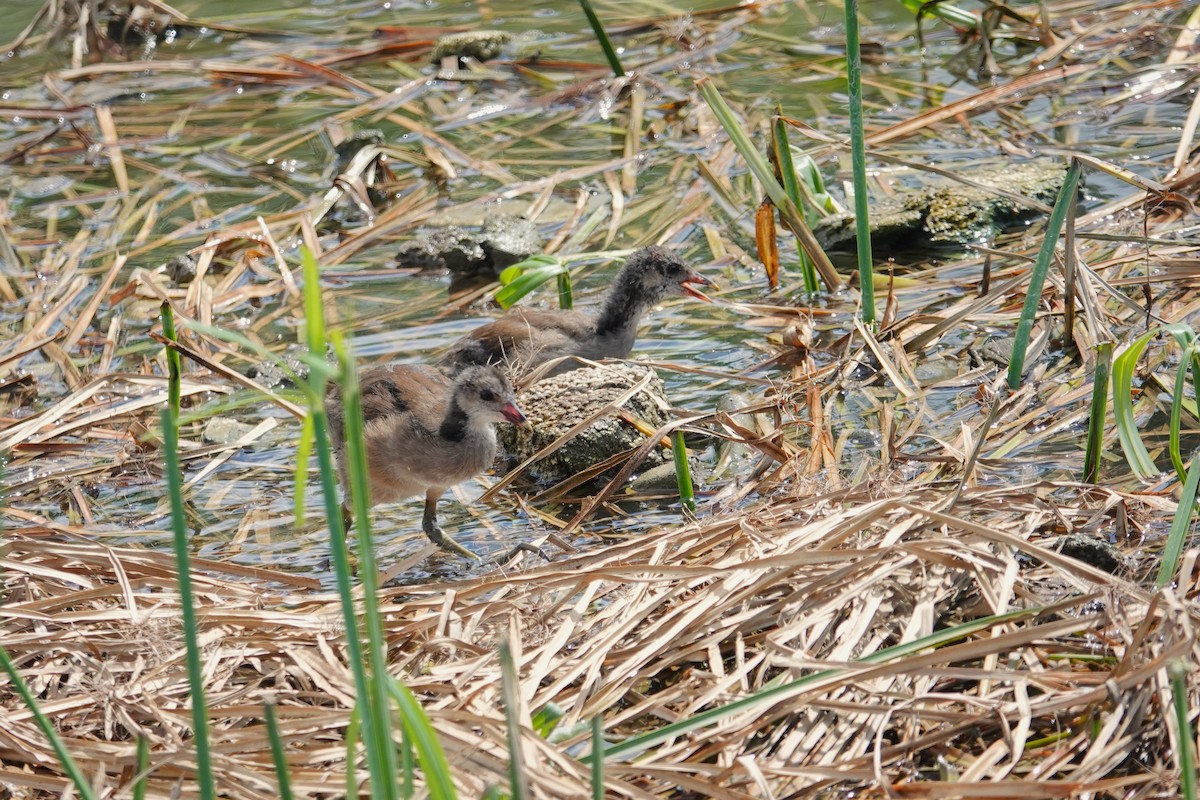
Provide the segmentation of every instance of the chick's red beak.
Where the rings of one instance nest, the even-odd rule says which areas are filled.
[[[691,284],[696,284],[715,288],[716,284],[709,279],[695,272],[689,272],[687,276],[680,282],[680,287],[685,294],[706,302],[712,302],[712,299]]]
[[[527,418],[514,402],[509,402],[501,409],[501,413],[508,421],[520,426],[529,426]]]

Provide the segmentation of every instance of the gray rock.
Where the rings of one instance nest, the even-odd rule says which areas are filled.
[[[894,196],[880,199],[872,198],[870,212],[872,245],[897,245],[913,249],[941,244],[962,244],[988,240],[1005,226],[1038,214],[1036,210],[996,193],[946,179],[939,179],[926,187],[900,191]],[[957,170],[964,177],[986,185],[993,185],[1049,205],[1055,202],[1065,177],[1066,165],[1061,162],[1034,161]],[[852,244],[855,238],[854,215],[844,214],[825,218],[813,230],[823,248],[833,249]]]
[[[518,402],[531,422],[530,431],[502,425],[498,429],[509,469],[553,442],[573,427],[617,399],[649,373],[653,376],[644,388],[626,401],[621,407],[655,429],[665,423],[663,387],[660,379],[648,367],[617,364],[575,370],[540,381],[518,393]],[[537,483],[555,484],[573,476],[612,456],[640,446],[647,438],[641,431],[611,411],[579,432],[554,452],[529,466],[524,474]],[[655,448],[640,469],[648,469],[668,459],[661,448]],[[605,473],[608,478],[618,471],[618,467]]]

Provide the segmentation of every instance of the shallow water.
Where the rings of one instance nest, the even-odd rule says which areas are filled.
[[[0,154],[12,154],[44,134],[62,150],[0,163],[0,179],[12,184],[6,233],[23,261],[5,269],[45,294],[0,305],[0,338],[15,340],[61,299],[61,290],[78,274],[89,275],[90,287],[71,302],[66,324],[81,310],[118,251],[130,257],[112,290],[123,287],[137,268],[152,270],[225,227],[287,212],[328,189],[334,159],[325,128],[369,99],[350,89],[215,79],[207,67],[182,72],[153,69],[58,81],[71,104],[110,103],[136,199],[119,199],[102,149],[70,134],[69,121],[97,136],[90,111],[63,123],[6,108],[0,114]],[[689,97],[695,76],[713,75],[727,99],[761,116],[775,106],[829,134],[845,134],[840,15],[832,5],[767,4],[760,17],[731,26],[731,14],[701,16],[723,2],[691,5],[692,19],[665,5],[610,3],[600,9],[607,21],[661,14],[666,29],[701,46],[691,54],[668,36],[617,36],[631,64],[681,53],[675,65],[654,75],[664,90],[650,99],[637,181],[617,237],[605,243],[609,184],[598,174],[563,185],[538,225],[549,240],[568,219],[580,189],[592,192],[599,224],[567,246],[573,252],[631,248],[663,238],[724,286],[715,305],[670,300],[645,323],[635,353],[685,370],[660,369],[673,406],[706,412],[734,388],[760,395],[763,386],[738,376],[780,382],[788,376],[767,336],[780,326],[740,303],[792,304],[793,292],[768,293],[754,258],[753,197],[740,162],[729,171],[730,190],[750,203],[735,209],[716,202],[686,220],[676,212],[698,178],[694,159],[713,160],[724,138],[693,102],[678,119],[675,99]],[[199,19],[287,34],[244,36],[205,29],[126,49],[127,56],[162,63],[185,58],[266,65],[265,55],[292,55],[309,61],[377,43],[374,28],[385,25],[494,27],[514,33],[513,53],[539,52],[546,61],[602,63],[574,3],[280,2],[176,2],[175,6]],[[251,424],[274,417],[279,424],[250,447],[234,452],[189,492],[202,556],[327,576],[326,532],[318,522],[293,528],[293,476],[298,423],[243,388],[225,394],[203,397],[186,409],[197,424],[183,435],[195,442],[204,418],[230,413]],[[405,109],[408,118],[523,181],[621,156],[626,111],[597,102],[576,108],[538,106],[547,89],[497,68],[504,79],[436,81]],[[1034,95],[1019,111],[973,116],[970,132],[952,124],[889,147],[890,154],[947,167],[1003,158],[1007,148],[1045,156],[1084,140],[1094,155],[1130,164],[1169,161],[1187,105],[1179,102],[1098,104],[1132,79],[1114,70],[1063,99]],[[124,417],[54,439],[80,445],[75,452],[15,453],[5,478],[12,506],[120,543],[168,544],[159,467],[127,445]],[[356,272],[388,269],[405,229],[326,273],[326,299],[333,324],[351,332],[360,363],[428,361],[495,310],[477,304],[446,314],[448,277],[431,273],[358,278]],[[950,438],[982,412],[967,348],[987,325],[981,321],[922,358],[929,380],[942,380],[911,413],[892,389],[849,382],[825,409],[847,477],[881,456],[879,404],[928,419],[909,449]],[[945,26],[927,25],[923,49],[898,3],[870,12],[866,40],[886,54],[867,63],[869,120],[878,127],[986,87],[987,80],[954,69],[959,40]],[[439,177],[416,136],[394,120],[374,114],[348,122],[345,129],[380,128],[391,145],[399,195],[425,191],[444,209],[503,190],[504,182],[469,164]],[[441,504],[443,526],[480,554],[496,554],[548,530],[506,495],[488,507],[473,503],[491,479],[461,486]],[[160,350],[148,337],[156,300],[103,302],[81,350],[71,353],[84,381],[98,375],[104,333],[119,316],[120,340],[107,371],[144,372]],[[302,316],[295,299],[282,294],[215,310],[214,323],[254,335],[279,353],[299,338]],[[970,254],[948,252],[908,267],[938,279],[897,294],[901,314],[931,310],[962,295],[979,271]],[[69,53],[54,47],[1,62],[0,105],[62,109],[40,82],[43,70],[65,68]],[[37,394],[0,408],[9,425],[51,406],[71,390],[58,367],[38,349],[4,367],[38,376]],[[988,467],[985,481],[1061,476],[1071,469],[1080,433],[1043,441],[1018,464]],[[574,542],[587,547],[604,535],[639,535],[682,519],[677,505],[624,505],[622,517],[596,516]],[[378,508],[375,523],[385,563],[423,547],[417,500]],[[850,329],[858,298],[848,290],[819,302],[834,315],[814,318],[816,365],[839,363],[837,340]],[[386,92],[435,75],[429,63],[380,59],[331,67]],[[593,303],[616,264],[599,258],[577,270],[576,305]],[[475,568],[438,554],[400,578],[410,580]],[[0,2],[0,37],[11,38],[22,26],[27,2]],[[1088,207],[1123,193],[1115,178],[1089,178]],[[557,90],[586,75],[570,64],[543,68]],[[713,260],[705,228],[750,257]],[[225,363],[244,372],[256,357],[231,351]],[[321,509],[312,469],[306,499],[310,514]],[[297,237],[280,234],[289,261],[295,270]],[[125,225],[121,216],[149,205],[155,213]],[[841,197],[833,162],[826,161],[824,175]],[[788,435],[801,441],[807,434],[802,419]],[[207,462],[202,458],[188,464],[185,481]],[[246,275],[240,285],[262,285],[262,276]],[[574,507],[547,510],[569,520]],[[553,303],[546,290],[527,302]],[[688,366],[730,376],[688,373]],[[783,239],[785,261],[796,250]]]

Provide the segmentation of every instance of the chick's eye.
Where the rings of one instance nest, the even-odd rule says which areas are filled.
[[[493,391],[489,389],[483,389],[480,393],[480,397],[483,401],[488,402],[494,401],[496,399],[495,395]]]

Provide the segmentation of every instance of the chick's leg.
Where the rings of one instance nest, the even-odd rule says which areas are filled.
[[[423,531],[430,540],[443,549],[471,559],[477,559],[474,553],[457,543],[441,529],[437,522],[436,507],[438,500],[445,490],[441,488],[432,488],[427,491],[422,526]]]

